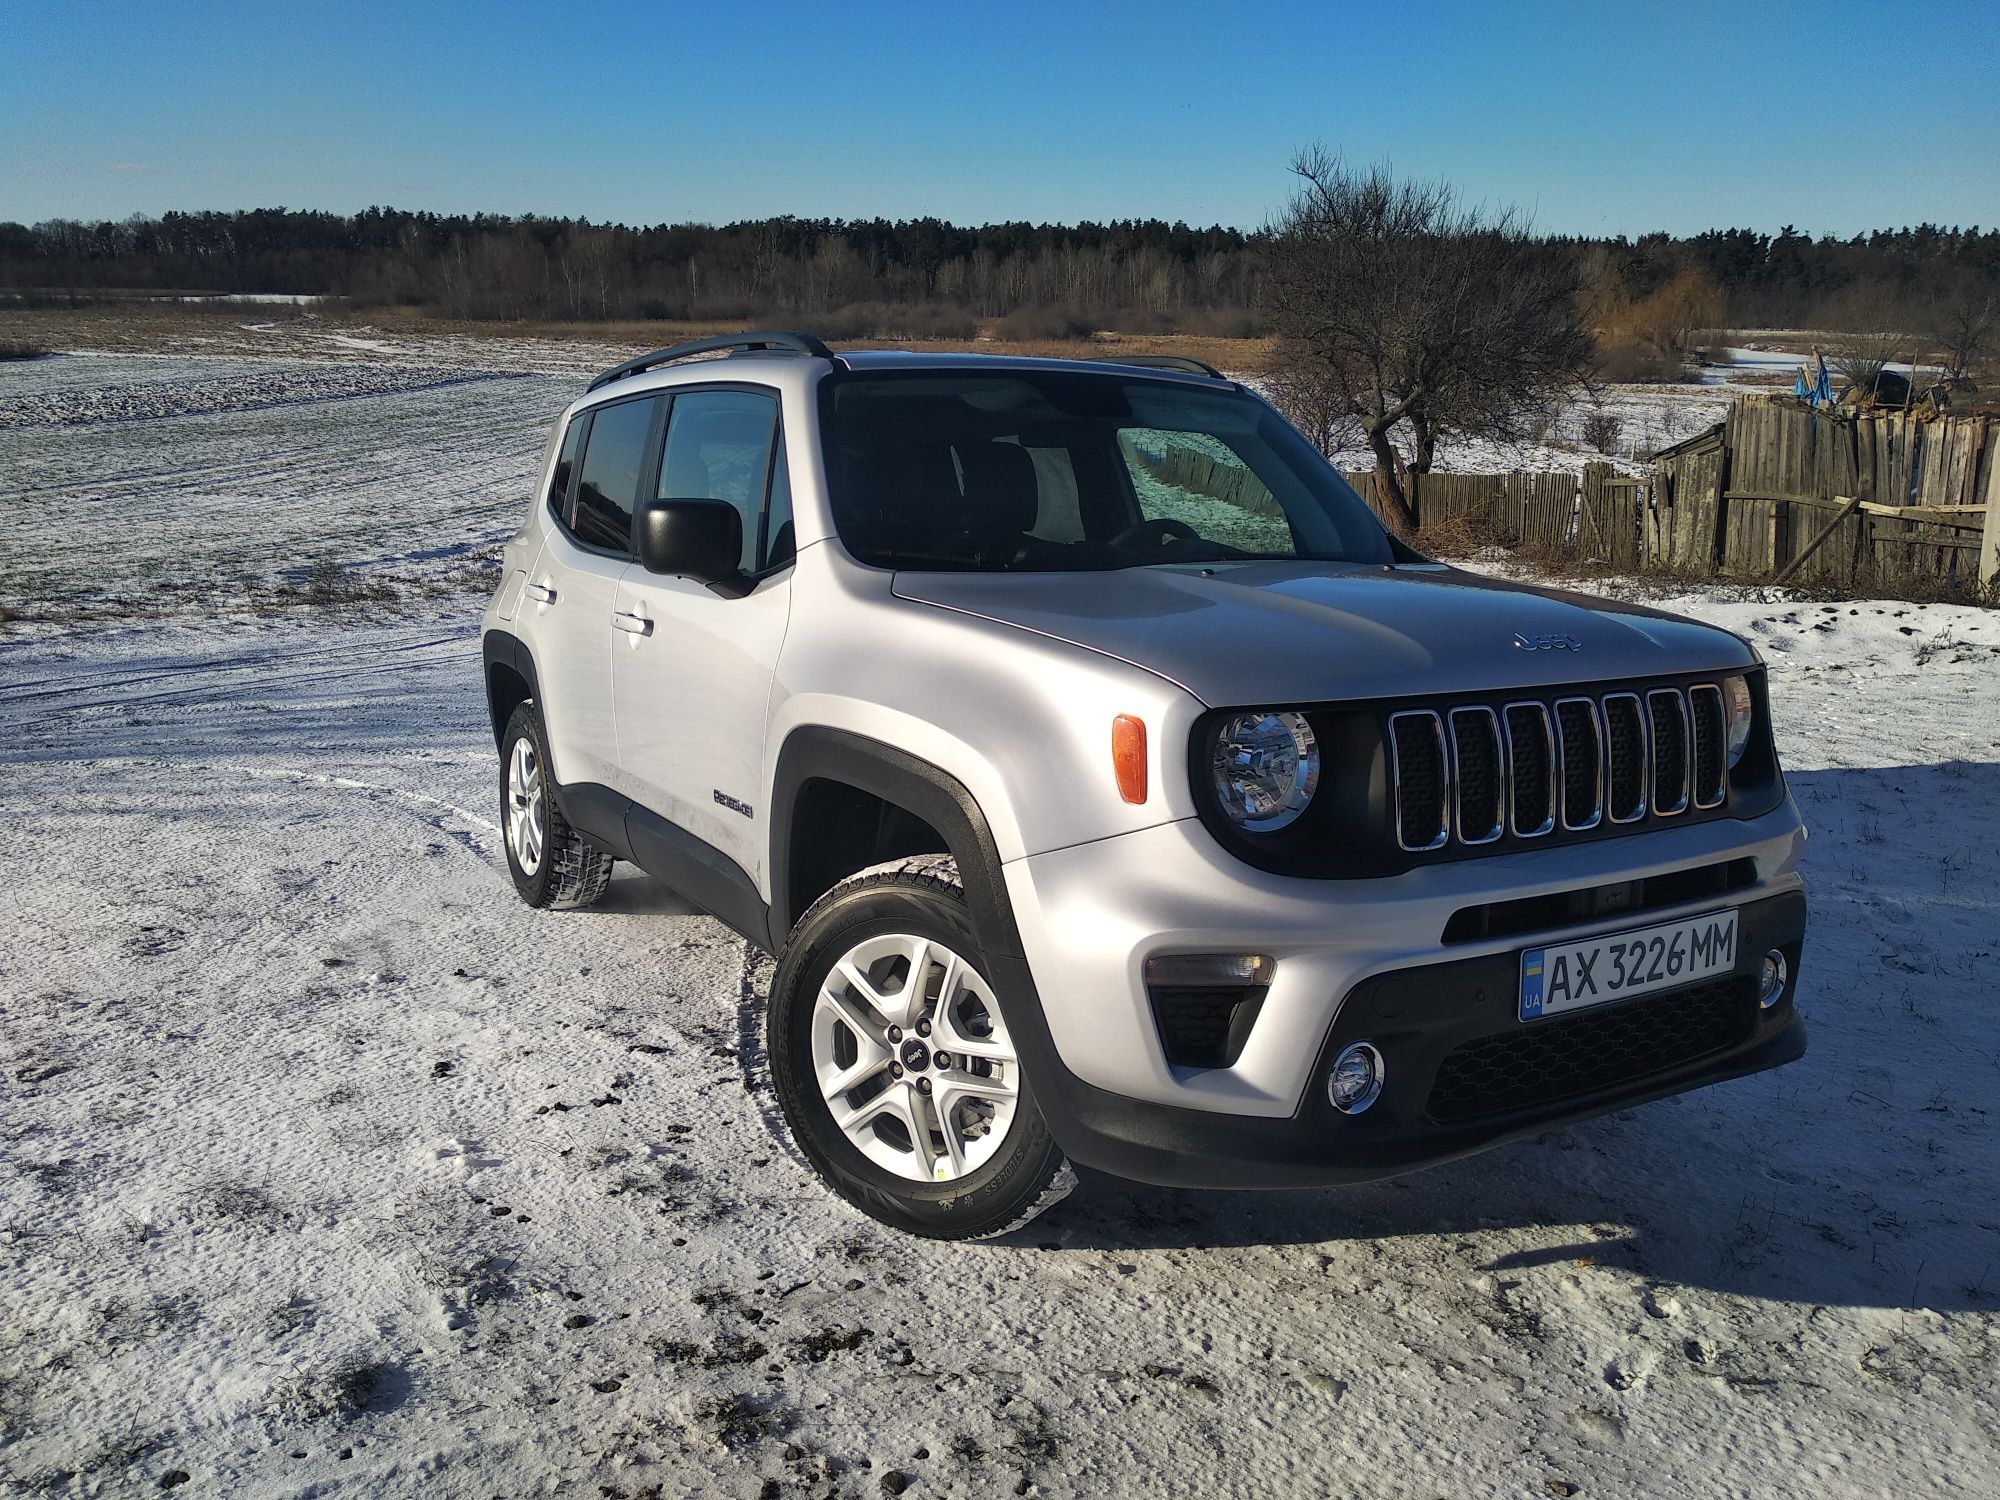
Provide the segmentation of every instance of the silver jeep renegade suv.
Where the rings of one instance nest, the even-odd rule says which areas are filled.
[[[1067,1189],[1070,1161],[1154,1183],[1233,1187],[1344,1183],[1380,1177],[1801,1056],[1802,822],[1779,773],[1759,658],[1736,636],[1645,608],[1471,577],[1408,550],[1269,404],[1203,365],[832,352],[808,335],[769,332],[664,349],[606,372],[560,417],[483,632],[511,874],[530,904],[574,908],[602,895],[615,859],[630,860],[778,957],[767,1026],[774,1083],[796,1141],[834,1189],[877,1218],[928,1236],[981,1236],[1018,1224]]]

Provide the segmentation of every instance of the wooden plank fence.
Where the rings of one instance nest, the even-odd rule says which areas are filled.
[[[1610,463],[1591,463],[1582,475],[1564,472],[1517,472],[1498,474],[1418,474],[1410,476],[1412,499],[1422,529],[1445,527],[1461,521],[1473,521],[1500,546],[1573,552],[1621,567],[1637,567],[1643,555],[1642,521],[1652,480],[1623,475]],[[1349,483],[1373,505],[1373,471],[1343,472]]]
[[[1868,580],[1927,578],[1973,589],[1992,584],[2000,570],[2000,423],[1989,417],[1815,410],[1791,398],[1747,398],[1736,403],[1724,424],[1655,456],[1654,495],[1658,510],[1648,527],[1648,562],[1670,562],[1748,578],[1768,577],[1792,567],[1799,582],[1853,586]],[[1838,515],[1838,526],[1808,554],[1806,550]]]
[[[1814,410],[1791,398],[1753,398],[1738,401],[1725,422],[1655,455],[1650,476],[1624,476],[1612,464],[1590,463],[1581,476],[1563,473],[1412,475],[1412,500],[1423,529],[1475,517],[1500,545],[1562,550],[1619,567],[1661,568],[1696,575],[1765,579],[1783,573],[1801,583],[1850,587],[1921,579],[1975,591],[2000,588],[2000,418]],[[1372,471],[1342,475],[1373,503]]]

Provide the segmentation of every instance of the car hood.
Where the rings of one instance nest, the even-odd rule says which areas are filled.
[[[1145,668],[1180,685],[1210,706],[1242,706],[1492,691],[1739,668],[1756,660],[1746,643],[1725,631],[1635,604],[1516,584],[1439,566],[1260,562],[1178,567],[1156,566],[1092,573],[898,573],[892,589],[905,599],[963,612],[1054,637]]]

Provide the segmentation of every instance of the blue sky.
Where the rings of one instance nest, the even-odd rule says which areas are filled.
[[[539,212],[635,223],[794,215],[1056,221],[1152,216],[1255,227],[1285,198],[1289,155],[1314,140],[1412,175],[1447,177],[1474,199],[1525,206],[1548,231],[1633,234],[1732,225],[1842,233],[1915,222],[2000,223],[2000,5],[1984,0],[1921,16],[1902,7],[1663,1],[1651,4],[1126,4],[1119,0],[977,4],[618,3],[565,6],[0,0],[0,220],[277,205],[349,211],[377,203],[451,211]]]

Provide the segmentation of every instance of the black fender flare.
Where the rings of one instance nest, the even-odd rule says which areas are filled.
[[[510,632],[489,629],[482,638],[482,685],[486,696],[496,747],[506,729],[493,694],[493,667],[503,666],[514,672],[526,682],[531,700],[540,702],[538,674],[532,653],[528,645]]]
[[[803,912],[790,910],[792,820],[806,786],[816,780],[832,780],[874,795],[924,820],[941,835],[957,866],[974,927],[1010,1033],[1033,1078],[1037,1103],[1058,1143],[1075,1158],[1084,1144],[1070,1104],[1086,1086],[1060,1061],[1006,891],[1002,862],[987,819],[970,791],[951,774],[898,748],[851,732],[822,726],[803,726],[789,734],[779,752],[772,797],[771,931],[782,942]]]
[[[629,800],[607,788],[589,784],[565,785],[548,741],[544,722],[544,749],[549,758],[547,767],[549,792],[566,819],[589,839],[616,858],[636,862],[627,823]],[[496,750],[505,733],[507,718],[494,694],[493,668],[503,666],[521,678],[527,687],[528,701],[541,704],[538,671],[529,645],[508,631],[488,630],[482,639],[482,673]],[[732,903],[728,909],[734,914],[738,908]],[[743,885],[749,882],[737,872]],[[677,842],[686,844],[685,834]],[[761,934],[761,926],[751,930]]]
[[[958,866],[983,947],[1018,952],[1020,945],[1005,892],[998,851],[987,820],[969,790],[953,776],[899,748],[849,731],[809,724],[790,732],[779,751],[772,792],[769,863],[773,930],[780,935],[790,932],[804,911],[792,909],[794,819],[808,784],[824,780],[849,786],[903,809],[938,831]]]

